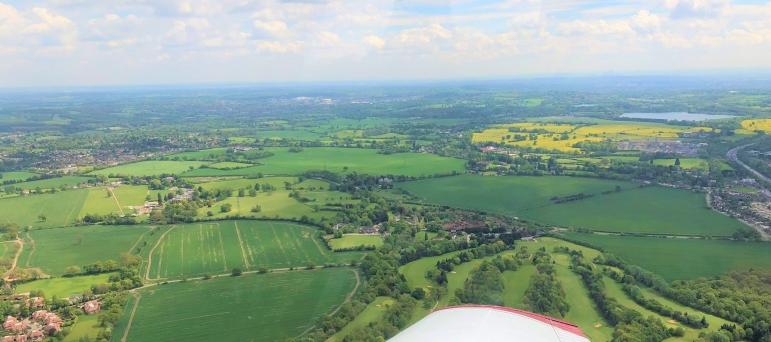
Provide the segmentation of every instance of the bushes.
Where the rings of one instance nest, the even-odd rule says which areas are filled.
[[[524,302],[527,310],[543,314],[554,317],[563,317],[569,311],[570,307],[566,300],[566,295],[562,285],[556,277],[556,270],[552,264],[548,263],[548,259],[544,258],[544,262],[538,264],[534,275],[528,288],[525,293]]]

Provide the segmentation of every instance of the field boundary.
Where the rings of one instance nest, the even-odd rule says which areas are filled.
[[[152,255],[158,246],[163,240],[166,234],[167,234],[172,230],[178,226],[172,226],[158,238],[158,240],[153,248],[149,251],[148,256],[147,264],[148,264],[146,272],[145,277],[146,280],[150,281],[153,279],[149,278],[150,272],[152,265]],[[159,279],[161,278],[155,278],[157,279],[155,280]],[[159,264],[159,268],[160,270],[160,266]]]
[[[355,294],[361,284],[360,276],[357,269],[351,269],[355,276],[356,282],[353,290],[347,295],[345,299],[335,310],[331,312],[328,316],[333,316],[341,309],[342,305],[349,302]],[[317,326],[315,324],[310,327],[297,336],[296,335],[295,339],[300,337],[308,333]]]
[[[242,253],[242,258],[244,262],[244,266],[248,271],[250,266],[248,261],[246,251],[245,252],[243,241],[236,221],[233,221],[239,243]]]
[[[132,310],[131,314],[127,323],[126,329],[122,338],[121,337],[121,342],[126,342],[134,317],[141,299],[141,294],[138,292],[134,291],[130,292],[135,299],[134,306]]]

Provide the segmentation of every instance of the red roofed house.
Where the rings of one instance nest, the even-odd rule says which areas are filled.
[[[28,339],[27,335],[21,334],[20,334],[16,336],[16,342],[26,342]]]
[[[47,313],[42,321],[46,324],[55,324],[60,325],[63,321],[54,313]]]
[[[484,152],[488,152],[492,151],[496,149],[494,146],[487,146],[480,149]]]
[[[3,325],[3,328],[6,330],[11,330],[16,323],[18,323],[18,321],[15,317],[11,316],[7,316],[7,317]]]
[[[16,333],[26,333],[26,332],[28,328],[27,324],[22,322],[18,322],[10,329],[9,330]]]
[[[94,300],[85,303],[83,308],[85,313],[89,315],[92,314],[100,312],[100,305],[98,301]]]
[[[39,311],[35,311],[32,315],[32,320],[37,321],[43,321],[48,312],[45,310],[37,310]]]
[[[14,342],[14,337],[12,336],[6,336],[1,339],[0,338],[0,342]]]
[[[39,341],[43,340],[45,336],[44,335],[42,331],[36,330],[38,331],[32,331],[29,335],[30,340],[33,341]]]

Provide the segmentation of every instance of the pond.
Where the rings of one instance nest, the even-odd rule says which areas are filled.
[[[695,113],[679,112],[666,112],[662,113],[625,113],[620,116],[626,118],[652,119],[656,119],[686,121],[700,121],[733,118],[737,116],[725,115],[716,115]]]

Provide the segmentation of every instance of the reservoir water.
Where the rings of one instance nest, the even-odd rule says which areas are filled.
[[[621,117],[628,118],[651,119],[656,119],[686,121],[696,121],[711,120],[733,118],[737,116],[725,115],[716,115],[695,113],[679,112],[666,112],[662,113],[625,113],[621,115]]]

